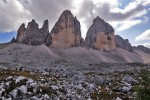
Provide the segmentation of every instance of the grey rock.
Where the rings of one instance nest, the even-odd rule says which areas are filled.
[[[18,95],[18,89],[14,89],[10,94],[13,99],[16,99]]]
[[[26,28],[24,23],[19,27],[16,40],[18,43],[22,43],[24,38],[25,38],[26,32]]]
[[[129,92],[131,88],[126,86],[123,86],[122,91],[122,92],[127,93]]]
[[[119,87],[111,89],[115,92],[122,92],[122,88],[117,88]]]
[[[95,83],[97,85],[102,85],[106,82],[105,81],[104,77],[101,77],[97,75],[96,75],[90,79],[90,83]]]
[[[59,47],[63,48],[70,47],[80,46],[80,41],[82,40],[81,36],[80,23],[77,19],[78,18],[74,17],[72,13],[70,12],[72,11],[67,10],[63,11],[63,12],[54,26],[51,31],[49,35],[47,40],[46,45],[49,46],[51,45],[51,47]]]
[[[44,43],[45,43],[49,34],[49,27],[48,20],[45,20],[41,29],[40,30],[41,34],[43,35]]]
[[[114,35],[114,30],[112,26],[99,17],[96,17],[93,21],[93,23],[88,30],[87,33],[85,40],[86,45],[89,47],[97,49],[113,49],[115,48]]]
[[[116,99],[117,100],[123,100],[118,97]]]
[[[66,10],[64,11],[63,12],[59,18],[55,25],[51,31],[51,33],[57,34],[58,33],[61,31],[60,28],[68,27],[73,27],[74,29],[73,28],[74,33],[80,34],[81,35],[80,27],[80,23],[75,16],[74,18],[73,15],[71,12],[72,11]],[[61,26],[61,23],[64,23],[66,25],[63,27]],[[71,21],[69,25],[68,22],[68,21]]]
[[[136,84],[137,83],[137,79],[136,81],[133,77],[126,75],[127,76],[123,77],[122,81],[126,82],[130,84]]]
[[[24,43],[30,45],[40,45],[45,43],[48,35],[49,34],[48,21],[49,20],[45,20],[41,29],[39,29],[39,27],[35,20],[33,19],[30,23],[29,21],[27,28],[25,28],[25,24],[22,24],[18,30],[17,38],[17,42],[20,43]]]
[[[134,48],[142,51],[148,53],[150,53],[150,48],[148,48],[142,45],[137,45],[139,46],[135,47]]]
[[[20,86],[18,89],[18,94],[21,95],[25,95],[27,92],[27,87],[23,85],[24,86]]]
[[[10,42],[11,43],[15,43],[16,41],[15,37],[14,36]]]
[[[31,83],[29,86],[29,87],[36,88],[39,86],[37,83]]]
[[[82,81],[86,78],[83,77],[85,76],[81,74],[77,74],[73,77],[73,81],[80,81],[78,80]]]
[[[39,98],[35,96],[34,96],[30,99],[33,100],[38,100]]]
[[[115,92],[117,92],[128,93],[131,89],[132,88],[125,86],[121,87],[119,87],[111,89]]]
[[[116,47],[117,47],[121,48],[130,52],[133,52],[133,48],[132,48],[131,44],[130,44],[128,39],[124,39],[118,35],[115,35],[115,39]]]
[[[81,38],[80,45],[82,47],[86,46],[85,42],[83,38]]]

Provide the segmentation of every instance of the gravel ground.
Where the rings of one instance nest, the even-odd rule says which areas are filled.
[[[150,64],[134,63],[128,63],[123,61],[123,59],[119,59],[123,63],[112,63],[102,62],[98,60],[95,60],[97,56],[93,58],[92,54],[87,54],[81,52],[76,56],[78,52],[72,48],[68,50],[69,56],[64,56],[68,53],[63,50],[59,50],[53,49],[49,50],[49,49],[42,46],[30,46],[19,44],[9,44],[0,46],[0,100],[18,100],[22,99],[31,100],[99,100],[103,99],[104,100],[134,100],[136,92],[134,89],[135,86],[138,85],[138,75],[140,70],[143,69],[150,71]],[[113,60],[107,59],[110,61],[114,61],[120,58],[117,57]],[[115,55],[114,50],[109,54]],[[73,49],[75,54],[70,53]],[[84,50],[81,48],[77,48],[81,51]],[[106,52],[103,52],[103,56]],[[107,56],[108,57],[111,55]]]

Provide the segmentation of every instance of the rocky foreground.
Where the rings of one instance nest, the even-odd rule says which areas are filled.
[[[3,100],[22,100],[20,99],[29,100],[103,100],[134,100],[136,96],[136,91],[135,87],[139,85],[140,85],[138,80],[139,76],[138,75],[140,70],[143,69],[149,70],[150,69],[150,65],[136,63],[128,64],[110,64],[106,63],[94,64],[89,64],[84,66],[74,63],[61,60],[59,60],[58,62],[51,67],[44,68],[42,67],[37,68],[37,67],[10,67],[4,65],[0,67],[0,99]]]
[[[0,44],[0,100],[67,100],[134,100],[137,96],[137,87],[143,87],[139,80],[140,76],[139,75],[141,69],[145,69],[149,74],[150,68],[150,49],[142,46],[133,47],[130,43],[128,39],[123,39],[122,37],[113,35],[115,31],[111,25],[99,17],[96,17],[87,32],[85,40],[81,37],[80,22],[73,15],[70,10],[65,10],[58,19],[58,20],[50,32],[49,31],[48,20],[44,21],[42,28],[39,28],[38,24],[34,19],[28,23],[27,28],[25,24],[23,24],[19,27],[16,39],[14,37],[10,43]],[[146,84],[150,82],[146,82]]]

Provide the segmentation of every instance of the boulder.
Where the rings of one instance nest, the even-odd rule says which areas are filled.
[[[131,90],[131,87],[124,86],[122,87],[117,87],[112,89],[114,92],[118,92],[127,93]]]
[[[10,93],[11,97],[14,99],[16,99],[18,95],[18,89],[15,89],[11,92]]]
[[[88,48],[89,47],[94,48],[99,50],[103,49],[101,50],[112,50],[116,48],[114,34],[114,30],[112,26],[99,17],[96,17],[93,21],[93,23],[88,30],[87,33],[85,40],[85,42]]]
[[[117,100],[123,100],[118,97],[116,99]]]
[[[130,87],[124,86],[122,87],[122,91],[123,93],[127,93],[132,89]]]
[[[26,94],[27,92],[27,87],[23,85],[24,86],[20,86],[18,89],[18,95],[22,96]]]
[[[105,78],[97,75],[96,75],[90,79],[89,82],[91,83],[95,83],[97,85],[104,85],[105,83]]]
[[[122,81],[126,82],[130,84],[137,84],[139,82],[132,77],[127,75],[123,77]]]
[[[122,49],[126,50],[130,52],[133,52],[133,48],[132,48],[131,44],[130,44],[128,39],[124,39],[118,35],[115,35],[115,39],[116,47],[118,47]]]
[[[48,47],[49,46],[55,48],[66,48],[71,47],[78,46],[80,45],[82,40],[81,35],[80,26],[80,22],[76,19],[78,18],[74,17],[72,13],[70,12],[72,11],[66,10],[61,14],[61,15],[56,23],[52,29],[46,43]]]

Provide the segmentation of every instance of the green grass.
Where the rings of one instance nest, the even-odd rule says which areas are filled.
[[[136,100],[150,100],[150,72],[149,71],[145,69],[141,69],[141,70],[138,76],[139,84],[138,85],[134,87],[134,91],[137,92]]]
[[[99,89],[97,88],[98,89],[93,92],[95,93],[91,93],[91,98],[94,100],[114,100],[118,97],[124,100],[132,100],[134,99],[130,99],[128,95],[122,93],[112,92],[112,91],[111,87],[110,90],[107,91],[105,88],[106,87],[103,87]]]

